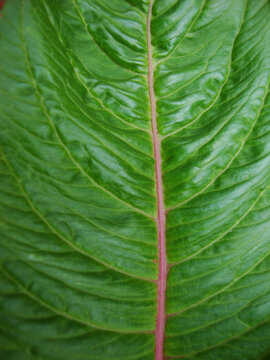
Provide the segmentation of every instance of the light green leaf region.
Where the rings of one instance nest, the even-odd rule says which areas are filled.
[[[148,77],[147,29],[148,0],[8,0],[0,20],[0,301],[0,360],[149,360],[155,358],[155,332],[157,311],[158,235],[156,223],[157,202]],[[167,258],[169,265],[166,294],[166,320],[164,359],[183,358],[190,360],[266,360],[270,358],[270,223],[270,97],[270,2],[266,0],[154,0],[152,13],[151,34],[158,130],[161,144],[164,197],[167,212],[166,235]]]

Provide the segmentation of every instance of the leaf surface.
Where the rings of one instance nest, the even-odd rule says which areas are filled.
[[[251,360],[268,359],[270,351],[270,190],[269,186],[270,168],[270,4],[268,0],[193,0],[94,0],[63,0],[54,2],[42,0],[8,0],[0,20],[0,297],[0,359],[11,360],[121,360],[139,360],[184,358],[190,360]],[[162,232],[166,235],[166,254],[162,242]],[[165,334],[159,333],[159,322],[165,326]],[[161,299],[167,300],[164,309]],[[160,281],[165,273],[165,284]],[[161,221],[164,215],[166,228]]]

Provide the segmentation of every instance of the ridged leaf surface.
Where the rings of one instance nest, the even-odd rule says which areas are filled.
[[[0,23],[0,360],[161,360],[158,348],[162,350],[164,359],[183,358],[189,360],[268,360],[270,351],[270,157],[270,2],[265,0],[104,0],[7,0]],[[165,324],[164,344],[159,344],[157,319]],[[162,231],[166,233],[166,263],[162,264]],[[168,275],[166,289],[160,282],[162,270]],[[166,301],[164,310],[159,297],[163,291]],[[164,206],[165,229],[159,212]],[[162,190],[157,185],[160,173]]]

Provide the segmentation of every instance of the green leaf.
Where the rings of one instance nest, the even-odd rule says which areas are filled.
[[[0,22],[0,360],[155,360],[184,358],[190,360],[268,360],[270,352],[270,148],[270,2],[266,0],[74,0],[49,1],[43,0],[7,0]]]

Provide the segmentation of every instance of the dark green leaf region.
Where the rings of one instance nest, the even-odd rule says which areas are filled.
[[[1,11],[0,24],[0,360],[270,360],[270,8],[270,0],[8,0]]]

